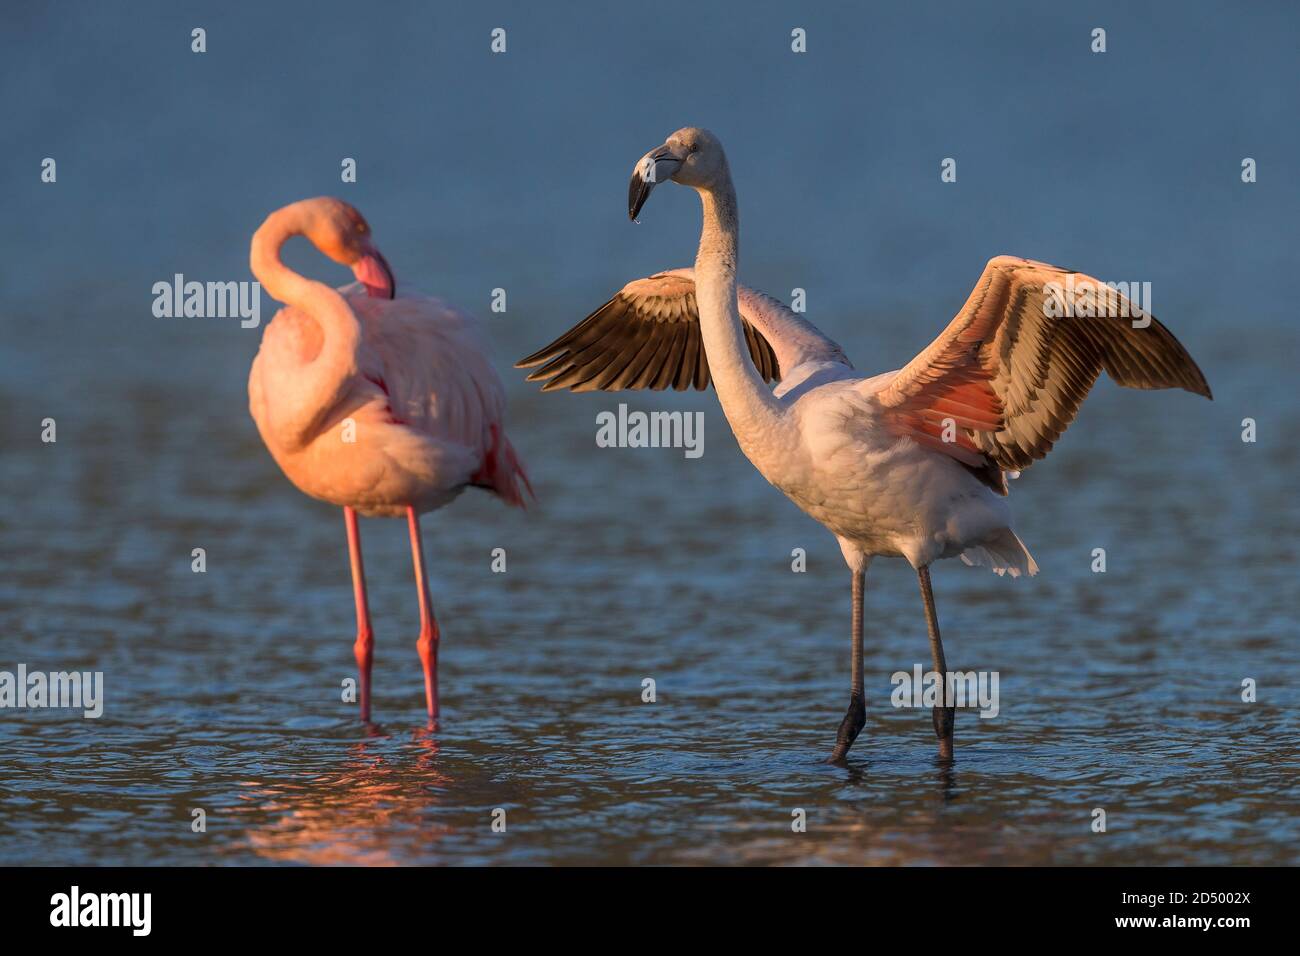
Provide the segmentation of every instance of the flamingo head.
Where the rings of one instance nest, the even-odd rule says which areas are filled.
[[[727,173],[727,161],[721,144],[717,137],[708,130],[695,127],[685,127],[671,134],[663,145],[644,155],[635,166],[629,187],[629,218],[634,221],[655,185],[668,179],[701,190],[708,190]]]
[[[336,262],[351,267],[355,276],[365,287],[369,296],[391,299],[395,297],[395,278],[386,260],[373,243],[371,228],[359,211],[349,204],[337,199],[324,197],[309,201],[309,209],[304,234],[321,252]]]

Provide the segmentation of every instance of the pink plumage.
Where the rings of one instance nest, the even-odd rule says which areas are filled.
[[[421,603],[422,633],[418,644],[425,667],[427,704],[431,721],[437,717],[436,647],[439,634],[428,595],[417,516],[447,504],[469,486],[482,487],[512,505],[523,507],[532,486],[504,430],[506,396],[472,317],[437,299],[423,296],[397,296],[391,269],[371,241],[369,226],[354,208],[336,199],[319,198],[292,204],[272,214],[254,236],[250,258],[252,269],[268,293],[285,304],[268,325],[249,378],[250,411],[267,448],[290,481],[307,495],[344,507],[358,616],[357,658],[361,676],[361,716],[368,720],[371,634],[356,516],[408,516]],[[337,290],[292,272],[280,261],[280,247],[293,235],[304,235],[325,255],[352,268],[359,281]]]
[[[446,504],[471,485],[485,487],[510,504],[523,506],[527,477],[504,433],[505,397],[502,383],[488,360],[473,318],[432,297],[375,298],[358,283],[337,291],[360,327],[360,342],[344,342],[352,355],[339,380],[318,388],[312,401],[333,406],[316,421],[313,435],[281,436],[274,427],[278,401],[295,408],[311,381],[302,374],[302,324],[316,321],[299,310],[283,309],[268,326],[250,377],[250,408],[269,450],[293,483],[308,495],[373,516],[400,516],[410,504],[421,514]]]

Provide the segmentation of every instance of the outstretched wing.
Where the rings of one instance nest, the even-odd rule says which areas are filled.
[[[1073,418],[1103,368],[1121,386],[1146,389],[1178,387],[1211,398],[1210,388],[1196,363],[1168,330],[1118,292],[1089,276],[1018,257],[1003,256],[991,259],[966,303],[944,332],[872,397],[889,412],[885,418],[891,429],[944,452],[972,467],[995,491],[1006,489],[1000,471],[1022,469],[1045,456]]]
[[[702,342],[693,276],[691,269],[678,269],[630,282],[584,321],[542,349],[519,361],[516,367],[533,369],[527,380],[544,381],[543,390],[567,388],[573,391],[636,389],[707,389],[711,378]],[[750,355],[758,372],[768,383],[780,379],[784,371],[811,357],[823,357],[847,363],[837,346],[775,299],[741,286],[738,291],[739,310]]]
[[[573,391],[708,388],[710,376],[700,332],[693,279],[666,272],[631,282],[574,328],[540,350],[519,361],[515,367],[535,369],[528,376],[528,381],[544,381],[543,391],[566,388]],[[779,366],[772,346],[745,320],[745,335],[755,366],[767,382],[779,378]]]

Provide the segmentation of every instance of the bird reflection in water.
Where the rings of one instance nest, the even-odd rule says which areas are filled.
[[[424,728],[416,728],[412,747],[404,749],[401,759],[376,753],[373,741],[360,741],[348,751],[345,764],[339,771],[304,777],[290,783],[245,782],[244,812],[265,817],[265,822],[250,826],[242,845],[269,861],[315,865],[396,866],[413,843],[431,847],[452,829],[444,823],[435,823],[428,810],[439,801],[438,793],[453,781],[438,765],[439,745],[436,735]]]

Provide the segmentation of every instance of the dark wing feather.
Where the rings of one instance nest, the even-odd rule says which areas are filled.
[[[532,368],[528,381],[544,381],[543,391],[565,388],[573,391],[708,388],[710,377],[700,331],[693,278],[669,273],[660,273],[628,284],[578,325],[543,348],[516,363],[517,368]],[[754,364],[766,382],[777,381],[781,373],[772,344],[742,315],[745,338]]]

